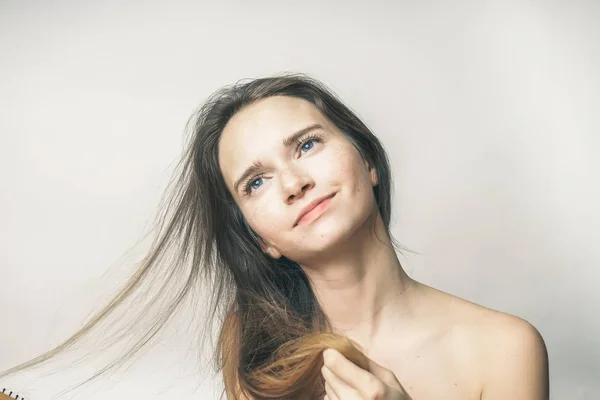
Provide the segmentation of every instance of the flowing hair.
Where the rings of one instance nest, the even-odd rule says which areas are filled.
[[[187,302],[193,302],[203,285],[210,288],[206,329],[212,332],[214,320],[219,321],[217,341],[212,358],[215,370],[223,374],[224,392],[229,399],[312,399],[324,395],[324,384],[320,372],[323,350],[328,347],[337,349],[362,368],[368,369],[367,359],[359,347],[348,338],[334,333],[316,298],[307,275],[297,263],[285,257],[273,259],[262,251],[257,234],[251,229],[225,183],[218,161],[218,146],[224,128],[233,115],[253,102],[272,96],[288,96],[303,99],[311,103],[340,130],[368,164],[376,169],[378,183],[372,191],[387,234],[395,249],[403,249],[390,232],[392,182],[389,161],[381,143],[357,115],[321,82],[304,74],[280,74],[226,86],[213,93],[188,122],[189,131],[182,159],[161,203],[157,234],[150,249],[135,272],[111,300],[80,329],[61,344],[35,358],[3,372],[0,377],[44,363],[81,341],[119,309],[125,309],[129,329],[109,337],[118,341],[134,330],[141,337],[114,361],[81,384],[88,382],[130,359],[149,343]],[[156,281],[162,282],[160,288],[148,301],[148,306],[134,319],[125,301],[149,297],[142,287]],[[139,322],[149,318],[147,325]]]

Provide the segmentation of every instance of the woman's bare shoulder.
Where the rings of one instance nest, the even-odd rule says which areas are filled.
[[[461,337],[478,347],[479,352],[484,350],[497,351],[499,345],[503,343],[509,345],[514,342],[531,341],[538,341],[542,339],[538,330],[528,321],[520,317],[484,306],[454,295],[430,288],[436,293],[432,296],[437,298],[433,304],[439,311],[440,328],[460,340]]]
[[[428,293],[421,298],[429,298],[430,308],[438,311],[440,322],[446,321],[449,326],[463,326],[474,334],[487,334],[489,330],[495,331],[500,326],[518,330],[523,329],[527,330],[533,328],[531,324],[522,318],[478,304],[474,302],[458,296],[421,284],[421,291]]]
[[[469,361],[477,369],[482,382],[482,399],[509,398],[515,399],[526,398],[546,398],[548,369],[548,358],[546,346],[541,334],[535,326],[523,318],[504,312],[492,309],[440,291],[439,301],[445,305],[440,308],[445,311],[445,331],[455,349],[462,348]]]
[[[548,374],[549,370],[547,349],[543,337],[536,327],[526,320],[516,316],[496,311],[483,321],[480,327],[480,337],[482,365],[485,373],[483,394],[482,399],[510,398],[515,399],[547,399],[549,394]]]
[[[445,293],[446,299],[448,306],[442,308],[446,311],[450,324],[455,327],[460,326],[473,339],[485,346],[491,345],[496,348],[499,341],[528,339],[535,338],[541,338],[541,334],[532,324],[523,318],[504,312],[490,308],[456,296]]]

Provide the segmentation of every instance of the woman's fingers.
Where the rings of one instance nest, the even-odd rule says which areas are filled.
[[[362,369],[334,349],[328,349],[323,352],[324,362],[324,374],[325,380],[331,384],[332,391],[340,400],[363,399],[389,399],[406,400],[410,398],[393,372],[369,359],[369,371]]]
[[[349,386],[365,396],[371,396],[373,392],[377,393],[385,390],[385,385],[376,377],[371,373],[362,369],[350,361],[340,353],[333,349],[326,349],[323,354],[325,366],[337,377]]]
[[[326,381],[325,384],[325,389],[327,394],[325,396],[324,400],[340,400],[335,393],[333,389],[330,384]]]
[[[369,359],[369,369],[371,373],[388,385],[395,388],[403,388],[394,373],[390,370],[378,364],[374,360]]]
[[[326,390],[327,395],[329,396],[330,400],[360,400],[361,398],[356,390],[353,389],[348,385],[334,373],[326,366],[323,366],[322,371],[323,376],[325,380]]]

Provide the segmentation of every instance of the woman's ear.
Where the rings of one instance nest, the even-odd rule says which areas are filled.
[[[371,182],[372,186],[377,186],[378,184],[378,180],[377,171],[373,166],[370,171]]]
[[[268,254],[274,259],[278,259],[282,257],[282,255],[278,250],[273,247],[271,247],[267,249],[267,254]]]
[[[373,186],[373,187],[378,185],[378,180],[377,171],[375,167],[371,167],[367,161],[365,161],[366,167],[370,174],[371,185]]]
[[[275,247],[271,245],[266,243],[260,236],[257,236],[258,241],[261,247],[262,251],[269,255],[270,257],[274,259],[278,259],[282,257],[282,255]]]

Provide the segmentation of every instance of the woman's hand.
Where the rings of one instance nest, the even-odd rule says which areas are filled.
[[[401,385],[393,372],[383,367],[371,360],[369,367],[371,372],[365,370],[359,367],[350,361],[337,351],[333,349],[327,349],[323,352],[324,364],[322,371],[325,381],[326,395],[323,400],[411,400],[411,398]]]

